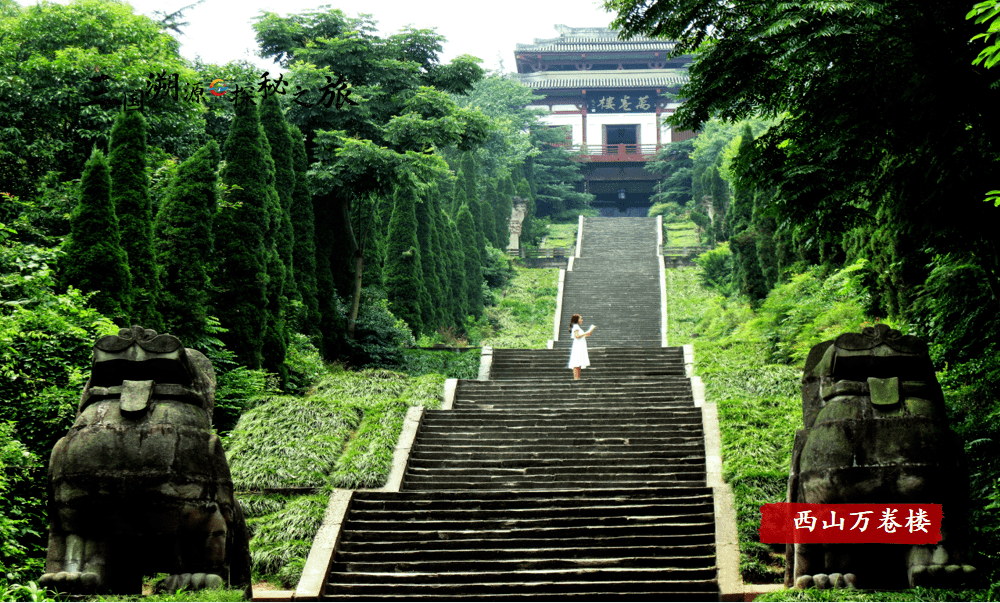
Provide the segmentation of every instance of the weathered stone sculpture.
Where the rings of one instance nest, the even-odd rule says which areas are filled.
[[[164,572],[172,575],[165,583],[169,590],[229,586],[250,589],[250,563],[247,531],[240,507],[234,496],[231,476],[220,440],[211,430],[216,380],[210,361],[198,351],[184,348],[176,337],[135,326],[99,339],[94,346],[92,376],[84,388],[74,427],[54,446],[49,465],[50,536],[43,585],[66,592],[140,593],[143,576]]]
[[[935,545],[867,544],[788,544],[785,587],[820,587],[849,586],[890,589],[920,586],[954,586],[969,580],[976,570],[963,562],[968,479],[961,465],[961,448],[947,424],[944,401],[924,342],[881,324],[858,333],[847,333],[813,347],[808,357],[802,382],[804,428],[796,433],[787,496],[787,502],[835,504],[844,503],[943,504],[942,541]]]

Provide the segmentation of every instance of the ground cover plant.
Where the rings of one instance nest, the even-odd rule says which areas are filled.
[[[860,330],[879,319],[865,316],[866,295],[861,283],[863,262],[837,271],[814,266],[775,287],[755,312],[746,300],[724,297],[703,285],[702,268],[668,269],[668,339],[671,345],[693,344],[695,355],[695,372],[706,384],[706,399],[717,403],[722,441],[723,477],[733,489],[736,509],[741,576],[747,582],[781,582],[784,569],[784,546],[759,543],[760,505],[785,500],[793,434],[802,426],[800,387],[802,365],[810,348],[841,333]],[[962,383],[963,373],[953,368],[937,374],[943,386],[953,429],[965,439],[973,493],[972,502],[973,547],[989,555],[998,524],[990,501],[997,482],[984,483],[995,476],[995,458],[982,458],[978,448],[990,445],[980,421],[985,414],[970,412],[968,399],[983,401],[988,392]],[[993,600],[986,590],[949,591],[934,589],[916,589],[904,592],[784,591],[757,599],[772,601],[872,601]],[[907,332],[909,325],[890,321],[889,325]],[[967,367],[969,373],[980,374],[983,367]],[[990,569],[988,560],[981,569],[988,577]]]
[[[428,374],[413,378],[405,374],[382,369],[349,371],[333,366],[305,397],[274,396],[246,412],[225,441],[235,487],[246,512],[255,578],[267,578],[291,589],[297,582],[313,539],[322,521],[330,491],[335,488],[370,488],[384,486],[407,409],[411,406],[440,407],[445,375]],[[305,494],[289,495],[297,490]]]
[[[571,223],[547,224],[547,234],[545,240],[540,247],[544,248],[567,248],[574,247],[577,239],[578,220]]]
[[[664,245],[671,247],[681,247],[696,246],[700,245],[696,224],[688,218],[683,220],[671,223],[664,220]]]
[[[545,348],[548,340],[552,338],[552,322],[554,315],[558,290],[558,269],[532,269],[516,267],[516,275],[505,289],[497,305],[486,309],[486,313],[492,329],[481,341],[482,345],[500,348]]]

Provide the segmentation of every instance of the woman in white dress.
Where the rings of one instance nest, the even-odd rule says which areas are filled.
[[[575,381],[580,379],[581,369],[589,366],[589,359],[587,350],[586,337],[590,336],[594,330],[595,326],[593,324],[587,332],[583,330],[581,324],[582,318],[580,314],[575,314],[571,317],[570,330],[573,340],[571,354],[568,365],[568,369],[572,367]]]

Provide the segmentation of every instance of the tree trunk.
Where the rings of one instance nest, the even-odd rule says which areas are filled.
[[[364,262],[363,249],[359,248],[355,252],[355,277],[352,307],[348,322],[348,336],[351,341],[355,340],[355,328],[357,317],[359,312],[360,298],[362,286],[362,279]]]

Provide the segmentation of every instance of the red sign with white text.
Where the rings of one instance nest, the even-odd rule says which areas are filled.
[[[942,539],[941,532],[942,506],[938,504],[830,504],[774,503],[761,506],[762,517],[760,531],[760,542],[765,543],[881,543],[904,544],[934,544]]]

